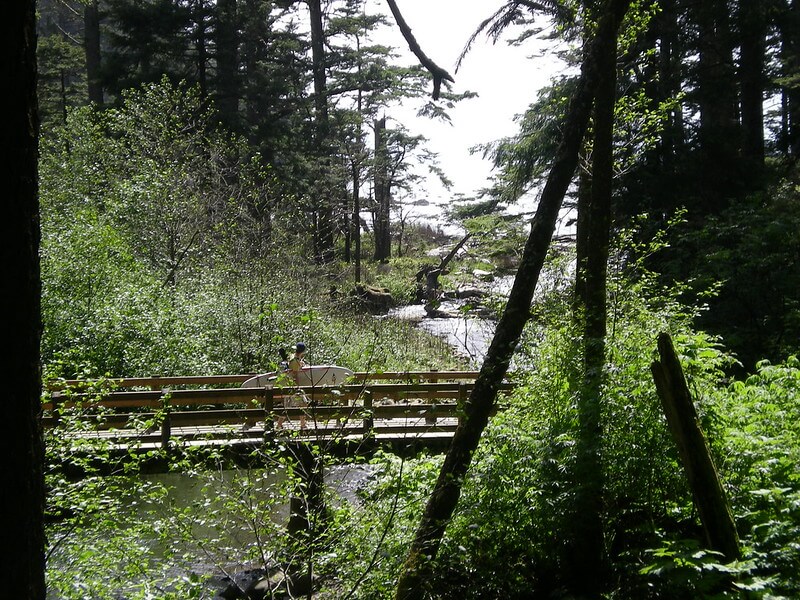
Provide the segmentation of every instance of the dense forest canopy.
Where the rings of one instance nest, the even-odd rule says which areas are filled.
[[[797,0],[655,0],[598,2],[503,0],[490,3],[475,36],[517,44],[550,36],[571,68],[532,98],[515,134],[482,147],[497,175],[477,197],[453,203],[446,217],[468,232],[461,255],[436,263],[426,251],[458,243],[431,226],[409,223],[400,199],[415,193],[426,170],[447,183],[459,173],[442,173],[423,136],[393,118],[393,108],[413,102],[424,116],[446,120],[454,104],[471,96],[405,31],[418,62],[402,62],[396,50],[376,42],[380,28],[397,27],[404,3],[354,0],[40,0],[37,5],[42,366],[45,379],[262,372],[275,367],[278,349],[303,339],[317,361],[376,371],[462,368],[465,360],[408,324],[373,315],[375,298],[401,304],[426,299],[426,310],[437,310],[439,284],[456,287],[474,273],[520,268],[510,297],[496,296],[482,306],[481,316],[500,323],[476,387],[492,393],[471,397],[464,415],[473,445],[461,446],[458,431],[447,457],[375,454],[357,504],[335,503],[300,539],[264,517],[297,489],[292,459],[263,447],[258,459],[287,477],[267,499],[250,495],[257,481],[191,507],[162,514],[168,493],[159,483],[141,483],[142,511],[159,514],[145,526],[126,510],[131,491],[122,475],[138,474],[144,461],[134,456],[109,478],[97,465],[111,454],[100,443],[88,459],[70,443],[71,418],[47,433],[48,586],[57,597],[163,597],[205,597],[191,555],[212,554],[194,527],[247,530],[258,543],[218,550],[214,565],[313,565],[320,597],[582,598],[791,598],[800,594],[799,366],[800,324],[800,11]],[[741,539],[741,555],[726,556],[705,534],[649,371],[658,333],[672,334]],[[168,458],[175,470],[214,480],[200,465],[222,464],[214,453]],[[525,242],[526,224],[504,210],[532,195],[540,202]],[[496,383],[506,375],[513,354],[518,385],[497,413]],[[556,215],[568,212],[577,233],[548,248]],[[145,533],[166,543],[159,559],[136,537]],[[165,589],[154,578],[172,578]]]
[[[430,99],[430,75],[420,66],[396,64],[396,52],[373,41],[379,28],[392,25],[385,9],[356,2],[326,2],[319,32],[311,25],[316,2],[114,2],[40,2],[39,7],[39,97],[45,140],[61,128],[71,110],[92,101],[95,109],[119,107],[130,90],[167,82],[193,91],[208,112],[203,128],[221,128],[240,139],[249,176],[236,166],[216,179],[232,185],[243,176],[249,196],[236,204],[241,218],[248,219],[248,248],[257,254],[270,239],[293,244],[317,262],[360,261],[360,227],[354,226],[365,210],[373,212],[374,258],[382,260],[391,256],[392,204],[400,188],[412,189],[420,177],[414,163],[434,161],[424,149],[424,139],[395,122],[383,133],[383,116],[391,114],[391,106],[414,99],[425,114],[446,118],[446,109],[461,97],[446,90],[438,102]],[[658,254],[652,267],[672,283],[686,285],[687,303],[708,303],[700,326],[721,335],[749,369],[762,358],[779,359],[791,352],[797,338],[797,254],[793,186],[798,149],[797,8],[793,2],[689,3],[673,1],[636,5],[638,24],[627,33],[620,54],[615,136],[614,228],[640,227],[641,239],[650,239],[679,213],[684,223],[669,230],[669,250]],[[498,165],[498,179],[486,192],[484,210],[514,201],[533,188],[548,167],[559,133],[557,124],[574,78],[565,76],[540,93],[520,120],[520,134],[485,148]],[[541,28],[525,3],[509,2],[484,26],[486,35],[499,37],[512,21],[521,41]],[[579,40],[583,18],[577,5],[553,3],[549,9],[563,38]],[[315,35],[325,43],[314,52]]]

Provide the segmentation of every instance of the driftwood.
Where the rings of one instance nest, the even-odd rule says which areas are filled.
[[[658,338],[658,348],[660,359],[651,363],[651,370],[666,416],[669,427],[690,485],[709,546],[713,549],[720,552],[729,560],[735,560],[741,557],[738,536],[729,505],[707,442],[699,425],[696,411],[680,364],[669,335],[663,332]]]
[[[472,236],[472,233],[467,233],[441,261],[438,266],[430,265],[423,266],[416,274],[417,288],[417,301],[426,301],[426,310],[429,305],[433,310],[438,299],[439,280],[439,276],[446,272],[447,265],[454,259],[458,252]]]
[[[369,311],[379,313],[387,311],[394,305],[394,300],[388,289],[375,287],[361,284],[357,284],[350,294],[358,299]]]

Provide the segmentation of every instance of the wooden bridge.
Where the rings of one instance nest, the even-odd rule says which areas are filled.
[[[477,375],[474,371],[418,371],[385,373],[355,373],[349,381],[337,386],[281,386],[262,388],[242,388],[240,384],[253,374],[56,381],[48,385],[49,398],[43,405],[43,425],[49,428],[58,427],[76,440],[96,440],[118,449],[149,449],[174,445],[227,445],[261,443],[266,438],[318,441],[356,441],[371,440],[378,443],[412,442],[417,446],[446,445],[452,436]],[[500,391],[509,391],[514,385],[505,382]],[[305,420],[305,428],[300,428],[301,420]]]

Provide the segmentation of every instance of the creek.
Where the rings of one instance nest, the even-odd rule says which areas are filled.
[[[504,304],[508,298],[515,279],[515,274],[494,276],[490,273],[476,271],[472,273],[471,282],[454,291],[444,291],[442,300],[431,316],[422,304],[400,306],[389,310],[387,317],[414,323],[417,327],[439,337],[451,346],[456,354],[468,360],[470,367],[476,369],[481,367],[494,335],[497,323],[492,315],[494,311],[485,310],[486,305]],[[546,264],[541,270],[533,301],[543,301],[548,295],[565,289],[574,274],[574,261],[564,265]],[[515,355],[511,362],[511,369],[532,366],[518,364],[519,357]]]
[[[442,300],[433,316],[429,315],[423,305],[417,304],[397,307],[389,310],[387,317],[414,323],[419,328],[439,337],[448,343],[456,354],[468,360],[471,367],[479,368],[483,362],[495,332],[496,320],[485,315],[485,311],[475,310],[475,300],[469,298],[463,299],[451,299]],[[514,280],[513,274],[495,278],[490,281],[476,282],[474,287],[483,295],[481,303],[491,300],[503,300],[507,298]]]
[[[408,305],[391,309],[387,315],[391,318],[411,322],[420,328],[446,341],[456,354],[468,360],[471,366],[480,366],[487,351],[495,330],[495,321],[477,316],[463,310],[467,303],[463,301],[445,301],[439,306],[439,310],[454,315],[449,317],[433,316],[428,316],[425,309],[422,305]]]
[[[119,524],[101,532],[91,524],[68,531],[69,541],[62,544],[63,529],[53,526],[47,533],[54,540],[59,540],[58,549],[48,558],[48,577],[58,578],[60,571],[76,578],[71,584],[73,591],[89,585],[92,577],[117,582],[113,587],[113,597],[120,600],[139,595],[142,584],[165,591],[171,583],[194,574],[215,576],[208,585],[212,596],[221,583],[223,574],[246,574],[264,567],[259,561],[249,562],[243,557],[258,555],[254,550],[261,543],[268,549],[270,532],[284,529],[289,517],[289,500],[285,493],[285,479],[282,471],[231,469],[204,476],[191,473],[157,473],[117,479],[116,495],[123,505],[119,511],[100,518],[99,522],[107,528],[111,519]],[[325,478],[332,502],[358,503],[358,491],[374,471],[370,466],[334,464],[326,467]],[[93,565],[90,573],[79,567],[82,553],[99,552],[100,567]],[[61,600],[61,596],[49,584],[47,600]],[[157,566],[132,575],[132,567],[142,568],[145,562]]]

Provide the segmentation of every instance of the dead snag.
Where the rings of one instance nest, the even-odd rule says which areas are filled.
[[[740,559],[739,539],[728,502],[706,440],[698,422],[698,417],[680,364],[669,334],[663,333],[658,336],[658,348],[660,359],[651,363],[651,371],[674,440],[698,509],[703,528],[710,548],[720,552],[729,560]]]

